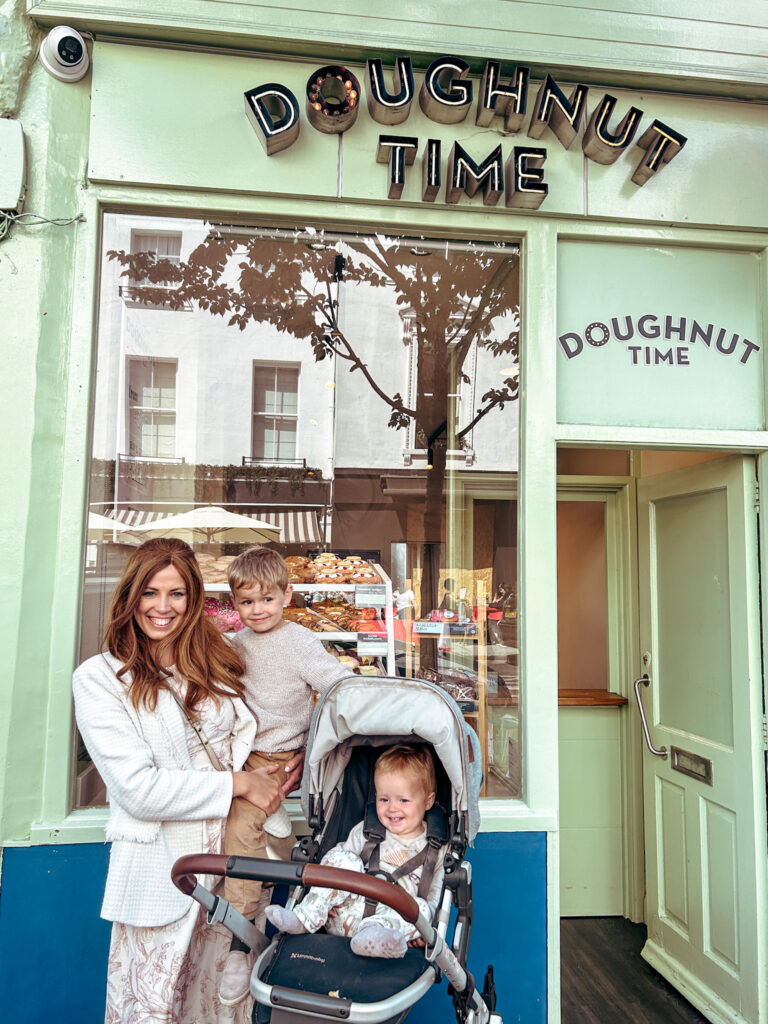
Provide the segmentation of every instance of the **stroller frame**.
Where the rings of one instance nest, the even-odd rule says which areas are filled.
[[[171,876],[175,885],[207,909],[209,924],[221,923],[260,954],[252,974],[251,993],[263,1005],[298,1014],[303,1021],[307,1015],[330,1020],[345,1020],[355,1024],[380,1024],[404,1012],[426,993],[441,973],[446,977],[456,995],[466,1003],[465,1024],[502,1024],[502,1017],[491,1010],[475,987],[471,974],[463,968],[445,939],[452,903],[449,891],[444,892],[436,929],[420,912],[415,900],[399,886],[373,876],[312,863],[278,862],[267,859],[218,855],[190,855],[177,859]],[[365,1003],[265,983],[259,980],[259,967],[272,948],[266,937],[224,899],[214,895],[196,880],[197,873],[237,878],[258,879],[267,883],[336,888],[371,898],[390,906],[415,927],[425,942],[425,960],[437,970],[427,972],[400,992],[383,1000]],[[273,1013],[273,1024],[287,1024],[292,1018],[283,1013],[278,1016]]]
[[[400,1024],[412,1006],[443,976],[448,980],[458,1024],[502,1024],[502,1016],[496,1012],[493,967],[489,966],[481,994],[466,964],[472,920],[472,869],[463,852],[477,830],[479,777],[467,785],[467,761],[474,762],[480,744],[453,700],[435,685],[424,680],[379,678],[378,683],[387,687],[387,719],[392,719],[392,700],[399,686],[403,697],[425,702],[427,724],[420,730],[411,723],[412,710],[404,712],[402,721],[390,721],[391,730],[351,732],[345,700],[354,699],[360,676],[345,677],[328,689],[317,704],[310,729],[301,799],[312,833],[294,846],[291,861],[220,855],[191,855],[178,859],[171,874],[174,884],[206,909],[209,924],[221,923],[258,954],[249,985],[257,1007],[271,1008],[270,1024],[305,1024],[309,1021],[349,1021],[353,1024]],[[368,1002],[331,992],[310,991],[306,985],[287,984],[278,969],[278,984],[265,980],[274,962],[280,964],[281,942],[291,943],[300,937],[278,935],[272,942],[226,901],[197,882],[198,874],[255,880],[292,887],[288,905],[295,903],[296,892],[313,886],[343,890],[389,906],[414,927],[424,943],[422,969],[415,950],[409,950],[402,989]],[[376,876],[316,863],[323,842],[333,845],[344,788],[345,775],[356,746],[379,747],[399,742],[429,743],[451,791],[452,809],[443,864],[445,872],[442,898],[432,921],[422,915],[415,900],[400,886]],[[338,713],[346,731],[339,739],[323,725],[328,705]],[[341,761],[328,767],[322,760],[329,748],[340,755]],[[450,766],[444,763],[446,748],[461,748]],[[372,752],[359,751],[359,764],[372,763]],[[454,907],[456,911],[450,943],[447,937]],[[317,936],[325,942],[344,942],[333,936]],[[435,720],[440,721],[440,730],[430,735]]]

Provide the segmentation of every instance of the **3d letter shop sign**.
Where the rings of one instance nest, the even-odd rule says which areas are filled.
[[[497,205],[503,196],[507,209],[538,209],[547,197],[549,187],[545,179],[546,149],[521,140],[504,154],[501,143],[479,159],[455,141],[443,166],[442,140],[389,133],[393,127],[406,123],[417,93],[411,57],[397,57],[390,85],[386,80],[381,59],[368,59],[366,69],[366,99],[370,117],[388,130],[379,136],[375,160],[387,165],[388,199],[400,199],[409,168],[420,158],[423,202],[434,202],[442,189],[446,203],[457,203],[462,194],[473,196],[482,191],[484,205]],[[417,97],[420,108],[431,121],[444,125],[463,123],[475,105],[474,122],[479,128],[495,126],[509,135],[519,134],[528,118],[528,139],[539,140],[548,126],[565,149],[571,148],[586,115],[588,87],[576,84],[568,97],[547,73],[529,110],[529,68],[517,65],[509,76],[502,73],[500,61],[488,60],[475,98],[467,61],[451,55],[434,60],[427,69]],[[355,125],[362,97],[361,84],[352,72],[340,65],[327,65],[312,73],[306,85],[305,114],[313,130],[337,136]],[[268,83],[244,93],[246,113],[268,157],[289,148],[298,138],[301,126],[300,105],[294,94],[280,83]],[[644,113],[636,107],[616,112],[617,98],[604,94],[588,118],[581,145],[586,157],[602,165],[612,164],[635,141]],[[655,119],[639,135],[636,144],[643,154],[630,180],[640,187],[675,157],[688,141],[684,135]]]

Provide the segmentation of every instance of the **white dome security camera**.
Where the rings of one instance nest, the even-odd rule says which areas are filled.
[[[48,33],[42,43],[40,51],[40,61],[51,75],[58,80],[66,82],[76,82],[84,77],[89,67],[89,57],[84,38],[77,31],[67,26],[57,26]]]

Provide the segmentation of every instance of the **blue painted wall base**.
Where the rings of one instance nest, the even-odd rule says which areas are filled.
[[[4,848],[0,881],[0,1002],[5,1020],[28,1024],[103,1024],[107,957],[111,925],[98,917],[110,850],[106,844]]]
[[[108,846],[101,844],[5,848],[0,881],[0,1004],[6,1019],[31,1024],[103,1024],[106,966],[110,926],[98,917],[108,859]],[[470,968],[480,988],[488,964],[494,963],[498,998],[497,1008],[506,1024],[545,1024],[547,1015],[546,835],[542,833],[483,833],[470,853],[474,880],[474,920],[470,949]],[[455,1018],[445,981],[430,992],[409,1014],[409,1024],[447,1024]]]

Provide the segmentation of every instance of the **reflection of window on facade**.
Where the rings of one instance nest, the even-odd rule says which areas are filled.
[[[254,459],[285,461],[295,460],[297,456],[298,389],[299,367],[276,364],[255,363],[254,367],[253,386],[253,416],[252,455]]]
[[[152,233],[136,231],[131,231],[131,253],[147,252],[154,253],[158,259],[167,260],[177,265],[180,263],[181,245],[181,233]],[[131,284],[139,285],[145,283],[144,279],[131,280]]]
[[[177,364],[176,360],[163,360],[151,358],[128,358],[128,399],[127,403],[128,419],[127,426],[129,455],[158,458],[174,458],[176,446],[176,386]]]
[[[180,265],[182,234],[178,232],[159,233],[133,230],[131,234],[131,254],[151,253],[158,261],[168,261],[176,266]],[[153,308],[169,308],[156,292],[154,296],[150,296],[150,289],[168,292],[177,287],[176,283],[163,278],[134,275],[123,279],[123,283],[119,284],[119,294],[131,305],[136,304]],[[187,305],[178,308],[191,308]]]
[[[477,403],[477,372],[478,350],[483,344],[483,338],[473,338],[467,351],[461,369],[448,393],[453,414],[452,431],[454,435],[468,425]],[[406,406],[416,408],[419,395],[419,360],[420,350],[416,324],[416,313],[411,307],[399,313],[402,324],[402,339],[408,353],[408,359],[404,394]],[[469,310],[453,312],[449,317],[450,332],[446,339],[446,346],[459,345],[467,323],[471,321],[478,308],[478,299],[470,303]],[[417,434],[415,418],[411,418],[406,429],[405,445],[403,451],[403,465],[410,466],[415,455],[428,446],[424,437]],[[475,464],[475,454],[473,444],[473,430],[469,429],[459,443],[463,453],[462,464],[469,467]]]

